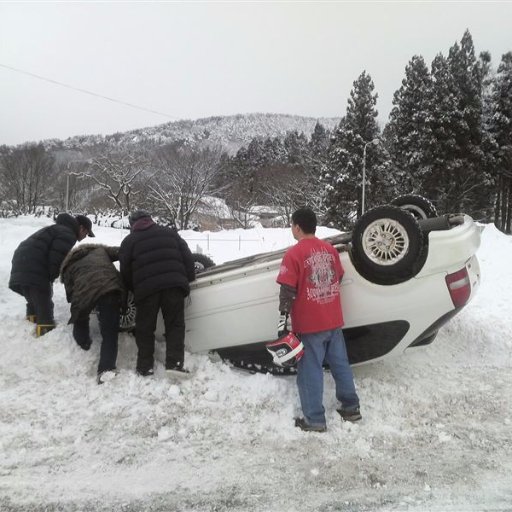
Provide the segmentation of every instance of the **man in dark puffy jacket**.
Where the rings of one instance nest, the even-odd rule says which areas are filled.
[[[91,343],[89,328],[89,316],[93,308],[97,305],[100,330],[102,337],[97,383],[101,384],[115,376],[118,345],[119,320],[121,296],[123,288],[120,274],[112,263],[119,259],[119,248],[100,245],[84,244],[72,250],[66,257],[61,268],[61,280],[65,287],[67,299],[71,304],[71,317],[68,323],[73,324],[73,335],[78,345],[85,350],[89,350]]]
[[[178,375],[189,373],[183,368],[185,327],[184,314],[184,298],[189,295],[190,290],[189,283],[195,279],[195,273],[193,257],[186,243],[175,230],[157,225],[147,211],[137,210],[129,218],[131,232],[122,242],[120,250],[120,269],[126,287],[133,291],[136,308],[135,336],[138,349],[137,372],[143,376],[153,375],[154,355],[154,332],[156,328],[158,311],[162,310],[165,327],[166,351],[166,369]]]
[[[36,323],[36,336],[41,336],[55,327],[53,312],[54,306],[52,299],[52,284],[59,274],[60,267],[65,257],[77,241],[83,240],[87,235],[94,237],[91,221],[85,215],[72,216],[66,213],[62,213],[57,216],[55,224],[41,229],[22,242],[15,251],[12,260],[12,268],[8,287],[19,294],[24,296],[27,302],[26,315],[28,320]]]

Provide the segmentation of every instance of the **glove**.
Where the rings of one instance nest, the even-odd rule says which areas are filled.
[[[281,312],[279,318],[277,330],[278,338],[280,338],[288,334],[291,330],[291,321],[289,315],[289,313],[285,312]]]

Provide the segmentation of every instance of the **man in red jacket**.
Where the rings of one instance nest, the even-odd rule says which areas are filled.
[[[326,428],[325,410],[322,403],[323,395],[323,363],[327,362],[336,384],[336,397],[341,403],[341,407],[338,411],[344,421],[357,421],[361,419],[358,396],[356,392],[342,331],[343,321],[340,293],[340,282],[344,272],[337,252],[332,245],[315,237],[317,221],[315,213],[310,208],[301,208],[293,213],[291,229],[294,237],[299,243],[287,250],[283,258],[277,280],[280,285],[280,321],[277,334],[281,336],[289,330],[299,335],[304,347],[304,354],[298,363],[297,383],[304,418],[296,418],[296,426],[305,431],[325,432]],[[289,315],[291,315],[291,330],[289,326]]]

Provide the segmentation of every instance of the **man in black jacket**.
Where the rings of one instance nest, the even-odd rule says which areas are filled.
[[[55,327],[53,312],[54,306],[52,299],[52,284],[59,274],[60,267],[65,257],[77,241],[83,240],[87,235],[94,237],[91,220],[82,214],[74,217],[66,213],[62,213],[57,216],[55,224],[41,229],[22,242],[15,251],[12,260],[12,268],[8,287],[19,294],[24,296],[27,302],[26,311],[26,316],[28,320],[36,323],[36,336],[38,337],[46,333]]]
[[[156,328],[158,311],[162,310],[165,327],[166,351],[166,368],[169,372],[188,373],[183,369],[185,328],[184,311],[184,298],[190,294],[189,282],[195,280],[195,271],[193,257],[186,243],[175,230],[157,225],[147,211],[139,210],[131,214],[129,220],[132,232],[122,241],[120,252],[120,270],[127,289],[133,291],[136,307],[135,336],[138,349],[137,372],[143,376],[153,375],[154,355],[154,332]]]
[[[89,316],[93,308],[97,306],[100,329],[102,340],[97,375],[97,383],[101,384],[115,376],[118,345],[118,338],[120,307],[121,297],[123,289],[120,274],[112,263],[118,260],[119,248],[100,245],[82,244],[71,251],[66,257],[61,268],[61,280],[65,287],[67,299],[71,304],[71,317],[68,323],[73,324],[73,335],[78,345],[84,350],[89,350],[92,343],[89,330]]]

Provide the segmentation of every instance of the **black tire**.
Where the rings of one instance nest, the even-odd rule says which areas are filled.
[[[424,197],[416,195],[404,195],[396,198],[391,201],[391,205],[397,206],[407,211],[411,214],[418,220],[437,217],[438,216],[436,208],[431,201]]]
[[[380,206],[365,213],[356,223],[352,235],[352,241],[351,258],[355,268],[362,277],[375,284],[390,285],[401,283],[413,277],[421,267],[420,262],[424,254],[424,245],[425,241],[418,222],[412,215],[396,206]]]
[[[204,271],[209,268],[210,268],[216,265],[215,264],[210,258],[203,254],[198,253],[194,253],[192,254],[194,261],[196,274],[198,274]]]
[[[133,293],[129,291],[128,296],[126,313],[120,315],[120,321],[119,332],[133,332],[135,328],[135,321],[136,309],[134,301]],[[195,269],[197,274],[215,265],[213,261],[208,257],[199,253],[194,253],[192,254],[194,261]]]

